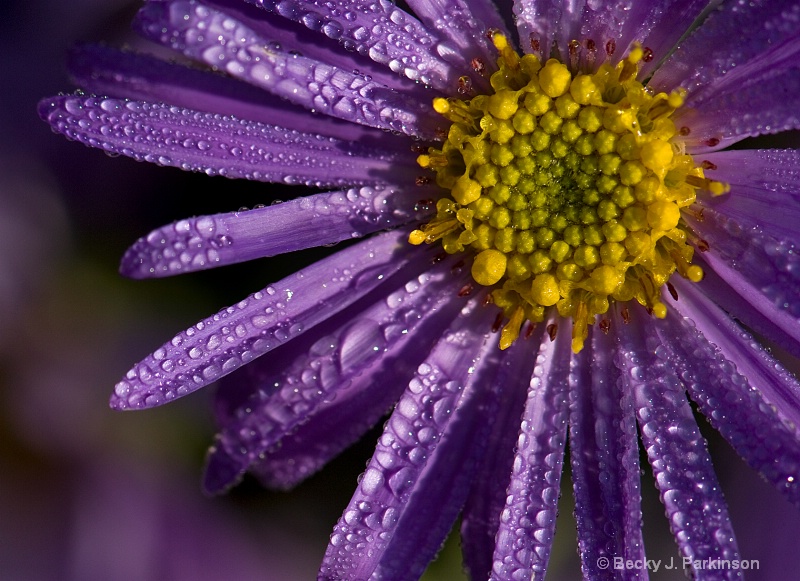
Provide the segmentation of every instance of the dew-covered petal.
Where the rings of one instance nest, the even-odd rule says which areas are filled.
[[[750,228],[759,227],[770,235],[797,241],[800,239],[800,150],[734,150],[705,154],[699,157],[708,178],[728,183],[731,187],[730,194],[716,198],[704,199],[702,204],[724,216]]]
[[[723,0],[660,0],[653,2],[636,2],[637,6],[647,6],[647,13],[636,28],[632,30],[634,42],[639,42],[652,57],[649,61],[643,61],[640,66],[640,78],[646,78],[670,55],[679,39],[684,35],[703,12],[711,9],[721,4]]]
[[[562,0],[515,0],[513,8],[520,40],[520,47],[523,52],[536,54],[545,60],[551,56],[551,48],[554,44],[564,55],[571,40],[580,38],[581,17],[586,1],[582,0],[566,2]]]
[[[492,384],[501,390],[497,410],[483,419],[492,427],[487,437],[486,450],[474,476],[473,483],[461,517],[461,541],[464,566],[472,579],[486,579],[490,574],[495,546],[495,538],[500,522],[500,516],[506,502],[506,489],[512,470],[515,446],[519,433],[520,422],[535,361],[531,354],[542,338],[545,329],[541,328],[527,339],[516,341],[504,354],[498,365],[498,371]]]
[[[743,458],[795,504],[800,505],[800,384],[757,342],[694,285],[683,280],[676,280],[674,284],[679,297],[665,320],[656,327],[664,344],[676,358],[678,372],[692,397],[709,421],[730,443]]]
[[[430,211],[430,206],[420,202],[422,194],[412,189],[401,190],[381,186],[356,188],[343,191],[321,193],[257,209],[185,219],[158,229],[137,241],[123,256],[120,270],[124,275],[134,278],[162,277],[231,264],[361,237],[376,231],[396,227],[409,222],[422,220]]]
[[[442,42],[422,25],[418,20],[390,2],[374,2],[335,0],[323,3],[306,0],[246,0],[251,3],[289,19],[301,23],[310,29],[336,39],[347,49],[363,55],[412,80],[448,93],[456,87],[459,76],[472,73],[454,47]]]
[[[434,31],[450,45],[456,48],[466,61],[471,63],[476,58],[486,67],[486,77],[475,76],[473,83],[479,83],[474,89],[482,92],[489,91],[491,88],[487,81],[488,75],[496,70],[495,62],[497,58],[497,52],[487,34],[490,29],[498,30],[508,36],[506,27],[495,6],[489,0],[472,0],[468,3],[464,0],[409,0],[408,4],[429,30]]]
[[[704,270],[703,280],[699,284],[705,294],[713,298],[718,305],[756,333],[777,345],[796,357],[800,357],[800,341],[798,337],[796,321],[784,311],[776,309],[764,295],[731,269],[719,261],[715,267],[711,267],[703,256],[695,257],[692,261]],[[720,272],[724,272],[725,278],[720,277]]]
[[[757,314],[769,320],[787,334],[795,345],[800,344],[800,257],[793,242],[774,238],[763,233],[760,228],[747,228],[706,206],[701,220],[686,214],[684,218],[710,248],[700,256],[699,264],[705,263],[737,293],[749,303],[751,312],[732,311],[734,315],[747,324]],[[726,296],[719,299],[721,305],[725,306]]]
[[[151,102],[162,102],[177,106],[270,124],[279,119],[283,128],[305,132],[312,126],[316,134],[383,148],[409,149],[409,139],[388,139],[386,133],[374,128],[348,122],[325,115],[311,112],[252,85],[225,75],[215,74],[176,63],[163,61],[150,55],[133,53],[99,45],[83,45],[71,50],[68,66],[72,80],[87,92],[99,95]]]
[[[601,562],[613,563],[615,558],[641,562],[645,557],[642,530],[639,454],[633,396],[620,379],[620,372],[614,365],[615,346],[612,337],[593,326],[590,330],[591,338],[584,349],[574,357],[570,385],[570,454],[578,536],[578,546],[584,579],[616,579]],[[646,571],[633,569],[625,579],[647,579]]]
[[[345,48],[339,41],[337,35],[337,26],[332,24],[319,30],[311,30],[304,23],[285,18],[275,13],[269,13],[253,3],[240,0],[201,0],[202,4],[232,17],[255,32],[261,37],[279,45],[282,49],[300,54],[305,57],[331,65],[344,70],[355,71],[371,77],[374,81],[400,91],[416,99],[431,100],[430,89],[392,71],[385,66],[375,62],[367,56]]]
[[[117,409],[147,408],[157,406],[192,392],[218,379],[244,364],[299,335],[357,300],[414,259],[428,260],[427,256],[405,243],[406,231],[386,233],[366,240],[322,260],[302,270],[181,332],[131,369],[123,380],[116,385],[110,405]]]
[[[413,154],[391,153],[316,135],[194,110],[154,103],[82,96],[58,96],[40,102],[39,114],[57,132],[92,147],[161,165],[235,178],[322,186],[384,183],[391,180],[392,174],[405,166],[409,171],[416,166]]]
[[[500,517],[491,575],[491,580],[514,579],[543,580],[549,558],[554,535],[567,429],[568,411],[568,380],[570,369],[571,340],[568,322],[557,318],[559,326],[563,326],[555,341],[543,340],[536,358],[536,364],[529,386],[513,461],[511,478],[506,491],[506,501]]]
[[[680,87],[687,89],[691,99],[693,94],[706,87],[711,87],[726,74],[737,74],[738,69],[748,63],[757,63],[765,52],[779,53],[784,42],[797,40],[797,32],[800,27],[800,4],[793,1],[756,0],[748,2],[740,1],[723,3],[721,7],[710,15],[696,31],[680,45],[673,55],[657,70],[649,84],[654,90],[667,91]]]
[[[322,402],[312,419],[281,440],[280,445],[269,451],[248,469],[267,487],[282,489],[289,489],[320,469],[329,461],[360,438],[395,404],[414,372],[430,351],[433,345],[457,315],[463,304],[453,297],[455,286],[438,311],[425,316],[416,327],[413,337],[408,333],[398,342],[399,346],[393,353],[378,360],[343,389],[338,391],[334,400]]]
[[[387,423],[373,455],[354,495],[334,529],[320,572],[322,579],[417,579],[441,545],[465,498],[484,422],[475,407],[482,392],[479,381],[483,367],[476,365],[491,351],[496,351],[494,339],[474,330],[488,328],[494,315],[493,310],[481,307],[474,299],[470,307],[458,318],[418,369]]]
[[[326,401],[330,401],[353,386],[354,381],[361,384],[365,375],[371,376],[390,359],[396,359],[420,323],[453,297],[451,260],[439,265],[430,272],[409,279],[400,273],[385,285],[388,295],[369,305],[356,304],[337,318],[338,325],[332,330],[314,331],[320,335],[309,348],[287,363],[278,362],[279,370],[259,381],[254,392],[240,404],[216,438],[208,456],[204,486],[209,493],[219,493],[238,481],[250,466],[285,436],[312,417]],[[387,388],[390,395],[398,396],[398,391]],[[390,284],[403,286],[393,289]]]
[[[660,359],[657,354],[664,352],[649,314],[637,305],[631,311],[631,322],[626,326],[617,314],[611,324],[620,348],[616,362],[628,387],[633,393],[640,433],[671,528],[683,558],[694,561],[713,560],[739,561],[740,557],[726,505],[707,448],[686,398],[683,385],[675,374],[675,362],[669,359]],[[693,565],[689,568],[695,579],[742,579],[742,571],[733,569],[721,571]]]
[[[700,104],[688,98],[687,107],[674,115],[675,123],[681,127],[686,127],[691,131],[683,140],[690,154],[721,149],[748,137],[776,133],[800,128],[800,67],[797,63],[800,54],[798,49],[792,62],[794,66],[786,70],[770,70],[743,83],[736,82],[730,90],[712,94],[708,99]],[[800,50],[800,39],[795,43]]]
[[[429,104],[408,97],[361,74],[294,53],[263,37],[225,13],[207,7],[198,0],[176,0],[167,2],[148,2],[138,14],[135,25],[144,36],[247,82],[251,83],[305,108],[348,121],[420,137],[433,138],[439,121]]]
[[[663,16],[664,11],[670,11],[670,16],[673,17],[671,10],[675,10],[674,21],[671,17],[668,27],[680,35],[694,18],[690,18],[687,24],[681,12],[683,1],[663,0],[656,2],[632,2],[628,0],[605,0],[601,2],[586,2],[583,7],[579,40],[592,39],[595,43],[596,54],[594,60],[601,62],[608,56],[614,63],[625,56],[631,43],[642,40],[646,35],[649,28],[656,27]],[[656,57],[647,56],[650,63]],[[581,50],[586,50],[585,43]]]

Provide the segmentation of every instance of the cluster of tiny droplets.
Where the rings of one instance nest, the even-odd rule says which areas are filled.
[[[578,352],[595,317],[607,312],[610,302],[637,300],[658,318],[667,315],[661,299],[661,288],[675,271],[694,282],[702,279],[702,269],[690,263],[694,252],[681,221],[681,210],[693,204],[698,187],[718,196],[726,191],[726,185],[708,180],[689,154],[683,153],[672,115],[683,103],[684,92],[651,94],[636,77],[643,51],[636,46],[618,65],[604,64],[594,73],[574,73],[554,58],[542,64],[535,55],[519,56],[499,33],[492,38],[499,53],[498,68],[490,80],[494,93],[466,99],[434,99],[434,109],[452,122],[441,149],[432,148],[418,159],[421,166],[435,171],[437,184],[450,192],[437,202],[437,216],[408,237],[413,245],[441,240],[446,252],[475,251],[471,275],[478,284],[493,287],[492,297],[508,319],[500,338],[501,349],[515,342],[524,321],[542,322],[546,308],[555,306],[561,316],[573,318],[573,349]]]

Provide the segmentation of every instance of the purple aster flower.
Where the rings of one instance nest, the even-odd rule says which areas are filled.
[[[84,93],[45,99],[39,111],[58,133],[113,154],[233,178],[311,186],[318,192],[276,205],[179,221],[138,240],[123,258],[122,273],[135,278],[167,276],[364,237],[359,241],[188,328],[136,365],[114,389],[112,408],[141,409],[161,405],[224,377],[216,401],[221,431],[209,453],[204,485],[210,493],[225,491],[249,471],[270,487],[289,488],[316,471],[391,411],[375,451],[333,533],[319,575],[321,579],[417,579],[460,514],[465,566],[473,578],[543,579],[552,544],[565,446],[569,442],[580,558],[585,579],[647,578],[647,571],[624,566],[645,558],[641,527],[638,437],[642,441],[685,567],[698,579],[741,579],[741,560],[725,503],[690,400],[746,461],[795,505],[800,504],[800,386],[753,335],[772,340],[794,357],[800,356],[799,150],[725,149],[749,137],[798,129],[800,1],[673,0],[609,3],[518,0],[506,15],[488,1],[408,2],[410,12],[390,4],[253,0],[150,0],[134,21],[141,35],[182,55],[191,65],[90,45],[74,52],[69,70]]]

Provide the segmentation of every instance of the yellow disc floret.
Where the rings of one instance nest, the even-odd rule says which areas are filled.
[[[684,91],[653,94],[636,78],[643,51],[637,46],[617,65],[604,64],[594,73],[575,73],[554,58],[542,64],[535,55],[518,56],[500,33],[492,38],[499,55],[498,69],[489,80],[494,92],[467,100],[435,98],[433,108],[452,123],[441,149],[432,148],[417,159],[420,165],[436,172],[436,183],[451,194],[438,201],[436,217],[408,237],[413,245],[441,240],[446,253],[475,251],[471,274],[477,284],[493,288],[492,297],[508,319],[499,339],[503,349],[517,340],[523,321],[541,322],[551,306],[563,317],[573,318],[572,349],[579,351],[595,318],[608,310],[610,302],[636,300],[658,318],[667,315],[660,289],[675,271],[689,280],[700,281],[703,271],[691,262],[693,252],[681,222],[681,210],[694,203],[697,188],[719,195],[727,191],[727,185],[704,178],[703,171],[683,149],[671,115],[684,103]]]

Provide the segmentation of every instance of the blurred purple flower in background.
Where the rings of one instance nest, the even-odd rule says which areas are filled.
[[[409,12],[388,3],[370,4],[212,0],[151,0],[138,13],[134,26],[142,36],[185,57],[183,62],[85,44],[71,54],[70,71],[76,84],[96,96],[64,95],[41,101],[40,113],[58,133],[111,153],[207,174],[323,189],[276,205],[178,221],[139,240],[123,257],[122,273],[135,278],[167,276],[366,237],[181,332],[133,368],[116,387],[112,407],[137,410],[165,404],[224,377],[214,407],[222,428],[208,457],[204,486],[209,493],[225,491],[249,471],[270,488],[292,488],[334,458],[393,409],[355,494],[334,529],[319,575],[323,579],[417,579],[433,559],[460,513],[465,566],[472,578],[543,578],[551,554],[566,444],[569,450],[581,566],[585,578],[647,578],[647,570],[614,570],[615,559],[644,560],[638,437],[643,443],[679,552],[697,579],[741,578],[741,570],[707,569],[702,562],[743,563],[725,501],[691,405],[696,407],[748,463],[795,505],[800,504],[800,385],[750,333],[765,337],[787,351],[790,363],[800,354],[797,235],[800,155],[797,150],[725,149],[747,138],[798,129],[800,3],[794,0],[744,3],[689,0],[593,3],[517,1],[511,18],[488,2],[408,2]],[[516,37],[523,57],[505,43]],[[437,243],[421,250],[405,241]],[[534,223],[545,206],[548,224]]]

